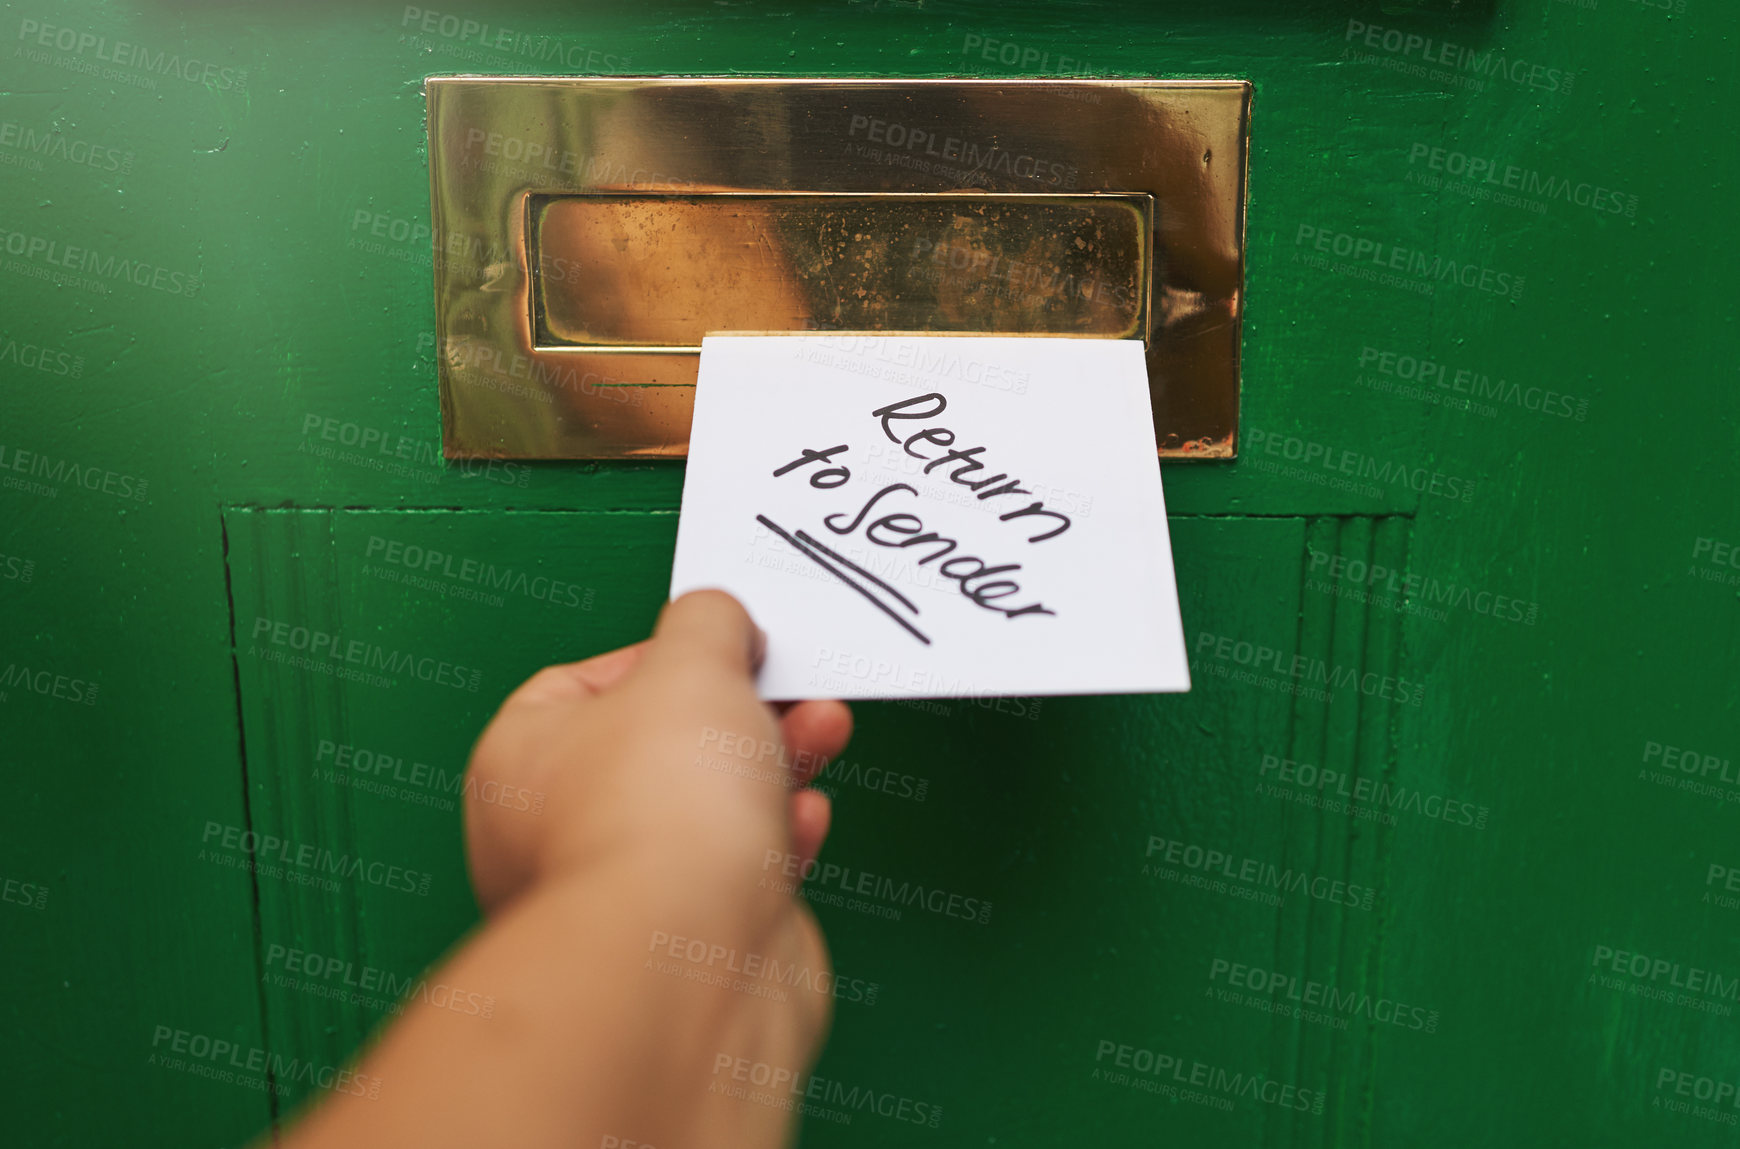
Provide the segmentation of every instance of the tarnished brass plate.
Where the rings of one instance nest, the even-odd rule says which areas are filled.
[[[437,340],[445,449],[448,456],[579,459],[683,456],[702,335],[712,332],[824,331],[1016,334],[1143,339],[1162,457],[1231,457],[1236,445],[1249,84],[1239,81],[592,79],[441,77],[428,79]]]

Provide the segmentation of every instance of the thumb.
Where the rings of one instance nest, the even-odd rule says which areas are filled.
[[[720,675],[730,679],[752,679],[765,653],[765,637],[738,600],[722,590],[710,589],[688,592],[665,606],[641,663],[652,674],[687,670]]]

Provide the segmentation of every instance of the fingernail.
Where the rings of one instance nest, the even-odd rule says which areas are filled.
[[[765,660],[767,649],[767,636],[765,631],[755,624],[753,634],[751,654],[752,668],[759,669]]]

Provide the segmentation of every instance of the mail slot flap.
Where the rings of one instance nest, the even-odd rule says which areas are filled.
[[[973,194],[728,194],[533,196],[528,207],[537,347],[697,352],[707,332],[829,330],[1146,338],[1152,196],[1051,196]]]

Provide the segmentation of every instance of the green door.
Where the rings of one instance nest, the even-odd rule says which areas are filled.
[[[439,450],[422,78],[447,73],[1236,77],[1254,81],[1240,459],[1164,469],[1195,690],[1184,696],[867,704],[834,779],[835,831],[822,859],[924,895],[867,904],[819,881],[811,894],[840,972],[865,990],[841,1003],[819,1075],[849,1091],[924,1104],[804,1123],[805,1145],[1730,1146],[1740,1125],[1740,601],[1740,401],[1736,401],[1735,12],[1710,0],[1135,3],[503,3],[462,11],[373,3],[241,6],[60,0],[0,14],[0,872],[0,1076],[7,1144],[233,1146],[291,1115],[476,919],[460,852],[456,781],[473,738],[504,693],[535,668],[643,637],[665,595],[681,464],[448,465]],[[331,882],[296,866],[304,846],[364,861],[357,877]],[[343,642],[372,653],[340,674],[310,648]]]

